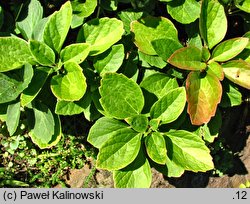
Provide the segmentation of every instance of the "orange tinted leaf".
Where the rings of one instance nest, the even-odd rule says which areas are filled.
[[[206,68],[206,63],[202,62],[202,51],[198,48],[191,46],[187,47],[185,47],[177,50],[172,54],[168,60],[169,63],[178,68],[186,70],[201,70]]]
[[[222,93],[222,87],[218,78],[212,75],[204,73],[196,72],[191,72],[188,76],[186,83],[187,94],[188,108],[188,112],[190,116],[191,121],[193,125],[201,125],[205,123],[208,123],[212,116],[214,116],[216,111],[217,106],[221,99]]]

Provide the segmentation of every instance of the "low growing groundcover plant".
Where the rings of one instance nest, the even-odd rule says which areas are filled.
[[[14,137],[20,124],[20,117],[28,123],[28,134],[32,142],[43,150],[57,145],[62,135],[60,116],[83,114],[92,126],[89,131],[87,141],[99,150],[96,163],[97,168],[112,171],[115,187],[131,188],[138,187],[150,187],[152,177],[151,168],[153,167],[168,177],[180,177],[185,171],[204,172],[214,169],[213,159],[207,145],[213,142],[218,135],[222,121],[221,109],[239,105],[243,102],[242,93],[249,93],[250,85],[250,37],[249,26],[250,0],[244,0],[131,0],[85,0],[61,1],[59,10],[45,17],[44,5],[47,1],[30,0],[12,4],[10,8],[4,4],[0,6],[0,94],[0,119],[5,122],[9,134],[5,137]],[[243,20],[244,33],[230,38],[228,18],[238,14]]]

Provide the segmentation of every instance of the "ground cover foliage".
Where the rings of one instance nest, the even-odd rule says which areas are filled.
[[[153,167],[168,177],[180,177],[185,171],[204,172],[214,170],[214,161],[209,147],[219,135],[223,109],[241,105],[249,97],[250,81],[250,45],[249,38],[250,0],[121,0],[92,0],[52,1],[25,0],[23,1],[0,1],[0,113],[1,127],[4,133],[1,139],[3,147],[12,155],[24,139],[39,148],[41,152],[60,147],[60,142],[65,141],[62,120],[67,116],[67,125],[74,115],[85,115],[82,124],[88,135],[84,140],[99,150],[96,161],[96,168],[112,171],[115,187],[149,187],[152,180],[151,168]],[[86,158],[85,149],[75,149],[66,145],[70,150],[71,159]],[[69,136],[69,142],[74,139]],[[65,165],[72,165],[69,161]],[[54,185],[54,181],[47,185]]]

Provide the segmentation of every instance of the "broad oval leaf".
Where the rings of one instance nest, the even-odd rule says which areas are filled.
[[[202,136],[205,141],[209,143],[213,143],[216,137],[218,137],[221,128],[222,122],[222,117],[220,112],[218,108],[215,115],[215,116],[210,119],[209,123],[205,124],[199,128],[200,130],[200,134],[198,135]]]
[[[158,132],[153,132],[152,134],[148,135],[145,139],[146,150],[150,158],[151,159],[155,162],[159,164],[165,164],[167,160],[167,152],[165,140],[163,135],[162,135]]]
[[[162,39],[158,39],[151,42],[152,45],[154,49],[158,56],[159,56],[165,61],[167,61],[172,54],[177,50],[183,47],[181,43],[178,41],[171,39],[164,38]]]
[[[89,105],[90,101],[88,97],[83,96],[79,101],[68,101],[58,100],[56,104],[55,111],[56,114],[61,115],[74,115],[82,113]],[[85,96],[87,93],[86,91],[86,93]]]
[[[223,92],[221,102],[219,105],[224,108],[232,107],[233,106],[237,106],[241,104],[242,102],[242,95],[240,91],[238,89],[237,85],[232,82],[231,82],[228,80],[223,80],[222,82]]]
[[[217,105],[220,102],[222,94],[222,87],[218,78],[212,75],[204,73],[196,72],[191,72],[188,76],[186,82],[187,99],[188,105],[188,112],[190,116],[191,121],[193,125],[201,125],[205,123],[208,123],[212,116],[214,116],[216,111]]]
[[[149,188],[151,184],[152,179],[152,175],[150,165],[142,150],[141,150],[135,160],[129,165],[123,169],[119,170],[113,172],[114,186],[117,188]]]
[[[166,165],[167,169],[167,173],[166,176],[171,177],[179,177],[184,173],[185,169],[179,165],[174,161],[170,159],[169,158],[167,155]]]
[[[20,102],[14,102],[16,103],[9,104],[7,109],[7,113],[6,124],[10,137],[11,136],[15,133],[19,123],[21,109],[20,111]]]
[[[200,16],[200,12],[201,8],[200,3],[195,0],[184,0],[186,1],[180,0],[176,0],[169,2],[167,5],[167,10],[168,12],[171,16],[173,18],[177,21],[183,24],[188,24],[195,21]]]
[[[157,96],[158,99],[162,98],[163,96],[167,94],[167,92],[171,90],[179,87],[176,78],[172,78],[169,76],[165,74],[161,73],[155,73],[145,78],[140,84],[141,87],[145,90]]]
[[[206,63],[202,62],[202,51],[198,48],[191,46],[187,47],[185,47],[177,50],[169,57],[168,62],[172,65],[181,69],[188,70],[201,70],[206,68]]]
[[[36,26],[42,18],[43,16],[43,8],[41,4],[38,0],[31,0],[27,6],[24,3],[24,7],[21,7],[22,11],[26,11],[27,9],[27,14],[25,15],[26,17],[20,21],[19,19],[16,23],[16,25],[18,29],[21,33],[23,37],[27,40],[32,38],[33,37],[33,33]]]
[[[170,151],[172,152],[171,159],[173,161],[177,164],[184,168],[185,170],[189,170],[195,172],[196,172],[200,171],[205,172],[214,168],[213,159],[208,148],[205,144],[205,143],[202,139],[202,138],[195,134],[187,131],[181,130],[176,130],[178,131],[173,131],[166,133],[166,136],[171,140],[171,144],[172,148]]]
[[[49,132],[45,131],[43,132],[41,136],[40,132],[33,129],[29,132],[32,142],[34,142],[40,149],[50,148],[56,145],[60,140],[62,135],[61,124],[60,119],[58,115],[53,115],[54,125],[54,130],[51,136],[50,136],[50,132],[48,135],[47,133]],[[41,126],[36,128],[38,129],[42,129],[42,130],[47,128],[51,126],[45,127],[46,124],[40,125],[42,124],[37,124]],[[48,116],[46,117],[50,117],[51,116]],[[33,117],[32,120],[34,120]],[[53,118],[49,118],[51,119]],[[50,138],[50,141],[49,139]]]
[[[222,66],[218,63],[213,61],[212,62],[208,64],[207,74],[208,73],[211,75],[213,75],[216,76],[221,82],[224,78],[224,74]]]
[[[94,11],[97,5],[97,0],[87,0],[83,1],[79,0],[73,0],[72,2],[71,0],[72,10],[73,8],[73,13],[78,16],[86,18],[87,17],[91,15]]]
[[[144,133],[144,131],[145,133],[148,127],[148,118],[144,115],[137,115],[126,119],[126,121],[135,131]]]
[[[0,72],[4,72],[20,68],[25,64],[27,63],[31,63],[35,60],[34,59],[29,48],[29,47],[28,43],[20,38],[14,37],[0,37]]]
[[[124,28],[127,34],[131,33],[130,32],[130,24],[131,22],[142,18],[143,17],[145,17],[146,13],[142,12],[136,12],[132,10],[124,10],[119,13],[118,14],[118,15],[123,22],[124,24]]]
[[[160,57],[158,56],[149,55],[145,54],[142,52],[138,51],[140,61],[142,61],[142,66],[151,68],[152,67],[156,67],[162,69],[168,64]]]
[[[97,55],[105,51],[111,47],[114,44],[120,40],[124,32],[123,25],[122,21],[119,20],[115,18],[111,18],[105,17],[103,18],[97,19],[99,18],[93,19],[85,23],[80,31],[79,30],[78,37],[78,42],[80,42],[84,41],[90,44],[91,46],[90,55],[92,56]]]
[[[149,55],[157,55],[157,54],[152,45],[152,41],[165,38],[168,36],[168,38],[178,42],[178,34],[176,29],[174,25],[169,19],[162,17],[151,17],[151,16],[137,21],[133,21],[130,26],[131,26],[131,32],[133,33],[134,37],[134,42],[141,52],[142,52]]]
[[[0,73],[0,104],[3,103],[9,102],[16,99],[21,93],[23,90],[27,88],[33,76],[33,69],[31,65],[30,64],[26,64],[22,69],[14,70],[6,73]]]
[[[81,99],[85,93],[87,88],[86,79],[82,71],[82,69],[79,65],[74,62],[68,62],[64,64],[64,68],[67,74],[63,75],[57,75],[52,78],[51,83],[51,89],[53,93],[58,99],[68,101],[76,101]]]
[[[55,54],[53,50],[47,45],[44,43],[38,41],[32,40],[29,42],[29,46],[32,54],[38,63],[45,66],[54,65],[55,63]]]
[[[230,61],[224,64],[222,64],[223,70],[225,74],[225,77],[232,81],[233,82],[245,88],[250,89],[250,64],[242,60],[232,60],[234,61]]]
[[[121,129],[117,130],[115,134],[111,134],[113,135],[100,147],[99,153],[97,157],[97,167],[100,168],[110,170],[118,170],[123,168],[132,163],[137,156],[139,152],[141,144],[141,133],[139,133],[127,128],[128,129]]]
[[[32,105],[34,113],[34,119],[32,118],[29,119],[28,118],[31,131],[30,129],[30,135],[33,142],[39,146],[39,144],[48,144],[51,140],[55,130],[55,123],[53,115],[50,109],[45,105],[41,103],[37,103],[34,105]]]
[[[241,53],[248,44],[249,40],[248,38],[240,37],[241,38],[236,38],[227,40],[223,42],[216,46],[212,53],[212,60],[215,61],[222,62],[227,61],[238,55],[240,53]]]
[[[250,31],[246,33],[242,36],[245,37],[247,37],[249,40],[248,44],[244,50],[238,55],[233,59],[242,59],[247,62],[250,63]]]
[[[144,98],[141,90],[139,86],[133,80],[128,78],[122,74],[112,73],[105,73],[101,81],[100,93],[101,97],[100,101],[103,108],[106,114],[115,118],[119,119],[123,119],[137,115],[141,112],[144,105]]]
[[[202,47],[202,59],[205,63],[206,62],[210,59],[211,55],[207,47]]]
[[[101,117],[103,118],[98,119],[92,127],[91,127],[89,132],[87,141],[93,145],[94,147],[99,148],[114,134],[117,134],[117,131],[121,131],[123,129],[128,129],[129,127],[128,125],[122,122],[115,119],[105,117]]]
[[[63,63],[71,61],[76,62],[78,64],[79,64],[85,60],[88,55],[90,51],[90,45],[87,43],[76,43],[67,46],[61,51],[60,55],[60,59],[61,59]]]
[[[151,118],[160,120],[162,124],[164,124],[172,122],[176,120],[180,115],[183,111],[186,103],[186,92],[184,87],[179,87],[181,88],[177,88],[170,91],[153,105],[150,111],[150,114]]]
[[[227,30],[227,18],[224,9],[223,5],[217,0],[203,0],[202,2],[200,19],[199,22],[200,32],[202,37],[210,49],[211,49],[217,44],[225,37]]]
[[[63,44],[65,40],[71,24],[72,18],[72,10],[71,3],[68,1],[62,6],[60,10],[53,13],[49,18],[45,26],[43,36],[43,41],[49,46],[56,52],[59,53]]]
[[[119,45],[114,45],[106,51],[103,53],[95,57],[93,61],[93,65],[95,69],[98,73],[102,75],[107,72],[115,72],[119,69],[123,62],[123,60],[125,56],[124,50],[124,46],[121,44],[117,44]]]
[[[33,76],[31,81],[27,88],[23,90],[23,91],[20,98],[21,102],[21,104],[23,107],[27,105],[31,102],[33,101],[40,91],[41,90],[49,75],[52,71],[52,69],[47,67],[36,67],[38,68],[34,69],[34,76]]]

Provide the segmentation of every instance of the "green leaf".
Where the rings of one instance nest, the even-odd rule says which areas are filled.
[[[24,89],[28,87],[29,83],[30,83],[33,76],[33,70],[31,65],[29,64],[27,64],[21,69],[9,72],[5,73],[7,74],[1,73],[0,74],[0,104],[3,103],[9,102],[16,99]]]
[[[238,55],[238,54],[244,50],[244,48],[248,45],[249,39],[247,38],[239,37],[241,38],[236,38],[227,40],[223,42],[216,46],[212,53],[212,59],[213,61],[224,62],[229,60]]]
[[[78,64],[79,64],[85,60],[88,55],[90,51],[90,45],[86,43],[75,43],[77,44],[72,44],[67,46],[61,51],[60,55],[60,59],[61,59],[63,63],[71,61],[76,62]]]
[[[139,58],[142,62],[146,62],[146,64],[149,64],[149,68],[151,68],[151,66],[153,66],[161,69],[165,67],[167,64],[161,57],[149,55],[143,53],[139,51],[138,50]]]
[[[176,130],[178,131],[173,131],[166,133],[167,137],[171,140],[171,144],[172,148],[170,151],[172,152],[171,159],[173,161],[177,164],[184,168],[185,170],[189,170],[195,172],[201,171],[204,172],[210,170],[214,168],[214,166],[211,155],[209,150],[206,146],[204,141],[197,135],[187,131],[181,130]]]
[[[200,28],[200,32],[202,37],[210,49],[211,49],[217,44],[225,37],[227,30],[227,18],[224,9],[223,5],[217,0],[203,0],[202,2],[201,13],[199,22]]]
[[[28,87],[22,92],[20,100],[21,100],[21,104],[23,107],[28,105],[31,101],[33,101],[42,88],[52,70],[51,68],[43,67],[36,67],[38,68],[34,69],[34,75]]]
[[[250,13],[250,0],[235,0],[235,6],[240,9],[248,13]]]
[[[176,1],[172,1],[167,4],[167,10],[168,12],[171,16],[173,18],[177,21],[183,24],[188,24],[195,21],[200,16],[200,12],[201,8],[200,3],[195,0],[184,0],[186,1],[180,0],[174,0]]]
[[[75,13],[74,15],[74,10],[73,13],[71,24],[71,29],[74,29],[80,26],[84,23],[84,19],[86,18],[76,15]]]
[[[86,1],[78,0],[74,0],[72,1],[71,2],[72,7],[73,11],[73,14],[78,16],[86,18],[87,17],[91,15],[94,11],[97,5],[97,0],[84,0]]]
[[[93,65],[95,69],[98,73],[102,75],[107,72],[115,72],[119,69],[123,62],[123,60],[125,56],[124,50],[124,46],[121,44],[117,44],[119,45],[114,45],[106,51],[103,53],[95,57],[93,61]]]
[[[163,136],[158,132],[153,132],[152,134],[148,135],[145,139],[145,143],[147,152],[150,158],[155,162],[159,164],[165,164],[167,159],[167,152],[165,140]]]
[[[2,28],[3,24],[4,13],[2,8],[0,5],[0,30]]]
[[[7,120],[7,113],[8,103],[3,103],[5,104],[0,104],[0,119],[3,123],[4,122]]]
[[[188,70],[201,70],[206,68],[206,63],[202,62],[202,51],[198,48],[190,46],[191,47],[186,47],[179,49],[172,54],[168,60],[168,62],[172,65],[181,69]]]
[[[118,4],[118,0],[100,0],[100,6],[104,9],[110,11],[116,11],[117,9]]]
[[[63,44],[65,40],[71,24],[72,18],[72,10],[70,2],[68,1],[62,6],[60,10],[53,13],[49,18],[49,19],[46,24],[44,29],[43,40],[46,44],[52,48],[55,52],[59,53]]]
[[[137,115],[126,119],[126,121],[135,131],[144,133],[147,130],[148,126],[148,118],[146,116],[142,115]]]
[[[19,123],[20,115],[20,102],[14,102],[16,103],[9,104],[7,109],[7,113],[6,124],[9,134],[11,137],[16,131]]]
[[[124,24],[124,28],[127,34],[131,33],[130,32],[130,23],[133,21],[141,19],[143,16],[144,18],[146,14],[143,12],[136,12],[132,10],[124,10],[126,11],[121,11],[118,15]]]
[[[29,134],[33,143],[37,144],[40,149],[50,148],[54,146],[60,141],[62,133],[61,126],[60,118],[56,115],[52,115],[51,111],[43,104],[39,104],[39,108],[33,108],[35,114],[41,116],[35,116],[35,118],[30,118],[30,120],[32,120],[36,121],[37,117],[43,120],[43,123],[41,120],[42,123],[35,124],[34,128],[29,132]],[[52,123],[50,122],[53,122],[53,133],[51,130],[46,128],[52,128]],[[45,126],[48,125],[49,123],[49,126]]]
[[[42,18],[35,27],[32,34],[32,39],[37,40],[37,41],[42,42],[43,40],[43,38],[45,27],[49,19],[49,17],[45,17],[47,18]]]
[[[89,132],[87,141],[93,145],[94,147],[99,148],[110,138],[113,136],[111,135],[117,135],[117,132],[119,132],[124,129],[128,129],[129,127],[129,126],[122,122],[115,119],[105,117],[101,117],[103,118],[98,119],[92,127],[91,127]]]
[[[128,78],[121,74],[113,73],[105,73],[101,81],[100,93],[101,97],[100,101],[103,108],[106,113],[111,116],[118,119],[123,119],[137,115],[141,112],[144,105],[144,98],[141,90],[139,86],[132,80]]]
[[[118,170],[123,168],[132,163],[137,156],[140,149],[141,143],[141,133],[138,133],[130,129],[121,129],[116,131],[116,134],[112,134],[112,135],[101,147],[99,153],[97,157],[97,168],[100,168],[110,170]]]
[[[185,169],[179,165],[178,164],[177,165],[175,161],[171,160],[170,159],[167,155],[166,162],[167,172],[166,176],[169,177],[179,177],[184,173]]]
[[[245,88],[250,89],[250,64],[242,60],[234,60],[223,64],[222,65],[225,76],[227,78],[231,81]]]
[[[220,102],[222,93],[222,87],[218,78],[212,75],[204,73],[195,72],[191,72],[188,76],[186,82],[187,97],[188,107],[188,112],[190,116],[191,121],[193,125],[201,125],[204,123],[208,123],[211,117],[215,115],[217,104]]]
[[[202,59],[205,63],[206,62],[210,59],[211,55],[207,47],[202,47]]]
[[[179,87],[181,88],[177,88],[170,91],[153,105],[150,111],[150,117],[156,119],[161,120],[161,123],[164,124],[172,122],[176,120],[182,112],[184,109],[186,102],[186,92],[184,87]]]
[[[31,63],[34,60],[29,48],[28,43],[20,38],[14,37],[0,37],[0,72],[4,72],[20,68],[22,66],[27,63]]]
[[[123,25],[122,21],[119,20],[115,18],[111,18],[105,17],[100,19],[96,18],[89,21],[85,23],[80,31],[79,30],[78,37],[78,42],[80,42],[84,41],[90,44],[91,48],[90,55],[93,56],[100,54],[108,49],[114,44],[120,40],[124,32]]]
[[[223,80],[222,85],[223,88],[223,92],[221,102],[219,105],[224,108],[235,106],[237,106],[241,104],[242,102],[242,95],[240,91],[238,89],[236,85],[228,80]]]
[[[31,128],[30,133],[31,138],[34,143],[39,145],[40,143],[43,144],[48,144],[51,140],[55,130],[55,123],[53,115],[49,108],[45,105],[41,103],[36,103],[36,105],[32,105],[34,113],[34,121],[32,121],[30,123]]]
[[[145,90],[157,96],[158,99],[162,98],[167,92],[171,90],[179,87],[176,79],[174,78],[172,78],[165,74],[161,73],[155,73],[145,78],[140,84],[144,91]]]
[[[152,179],[152,175],[150,165],[144,154],[142,150],[141,150],[135,160],[129,165],[123,169],[119,170],[113,172],[114,186],[117,188],[149,188],[151,184]]]
[[[44,43],[38,41],[32,40],[29,42],[29,46],[32,54],[38,63],[42,65],[47,66],[55,64],[55,54],[51,48]]]
[[[185,30],[187,34],[188,39],[187,42],[187,46],[193,46],[198,48],[202,50],[203,49],[203,45],[200,34],[199,29],[199,21],[196,21],[190,24],[186,24],[185,26]]]
[[[90,98],[88,93],[86,92],[84,96],[78,101],[68,101],[58,100],[56,104],[55,113],[59,115],[73,115],[82,113],[86,109],[87,109],[91,102],[91,98]]]
[[[31,0],[26,9],[26,7],[25,7],[21,9],[26,10],[27,9],[27,13],[25,18],[22,18],[21,22],[19,19],[16,23],[16,25],[18,29],[21,33],[23,37],[27,40],[32,38],[32,36],[34,29],[41,19],[42,19],[43,15],[43,8],[41,4],[38,0]]]
[[[79,65],[74,62],[68,62],[64,64],[64,68],[66,73],[64,74],[57,75],[52,77],[51,84],[51,89],[53,93],[58,99],[68,101],[76,101],[81,99],[85,93],[87,88],[86,79],[82,71],[82,69]]]
[[[165,61],[167,61],[172,54],[177,50],[183,47],[181,43],[178,41],[171,39],[163,38],[165,39],[159,39],[152,41],[152,45],[158,56],[159,56]]]
[[[149,55],[157,55],[157,54],[153,47],[151,43],[153,41],[165,38],[168,36],[168,39],[171,39],[178,42],[178,34],[176,29],[174,25],[169,19],[162,17],[150,17],[152,16],[144,18],[138,21],[133,21],[130,26],[131,26],[131,32],[133,33],[134,37],[134,42],[141,52],[142,52]]]
[[[209,63],[208,66],[207,73],[211,74],[209,75],[213,75],[216,76],[221,82],[224,78],[224,74],[222,66],[218,63],[213,61],[214,62]]]
[[[218,108],[217,111],[214,117],[213,116],[209,122],[210,123],[204,124],[204,125],[200,127],[200,134],[204,139],[206,142],[213,143],[216,137],[218,137],[219,133],[222,123],[222,117],[220,112]]]
[[[248,44],[244,50],[238,55],[233,59],[242,59],[249,63],[250,63],[250,32],[248,32],[244,34],[243,37],[247,37],[249,40]]]

